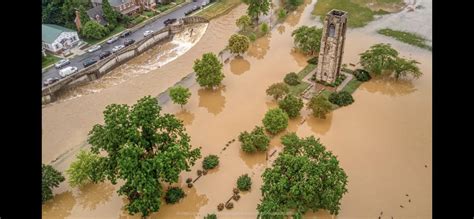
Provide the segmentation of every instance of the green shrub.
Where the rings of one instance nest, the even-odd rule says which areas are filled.
[[[269,31],[269,27],[267,23],[263,22],[265,23],[262,23],[260,27],[262,32],[265,33],[267,33]]]
[[[256,38],[255,32],[254,34],[253,32],[248,35],[249,38],[252,42],[256,40],[257,36]]]
[[[314,57],[309,59],[308,58],[307,63],[317,65],[318,63],[318,57]]]
[[[268,144],[269,146],[270,138],[266,135],[265,135],[263,127],[256,126],[253,130],[253,131],[249,133],[246,131],[242,132],[239,136],[239,140],[241,143],[241,147],[243,151],[248,153],[252,153],[256,151],[263,151],[267,150]]]
[[[356,69],[353,73],[357,80],[360,81],[364,82],[370,80],[371,78],[370,73],[362,69]]]
[[[300,84],[301,82],[297,74],[293,72],[291,72],[285,75],[287,76],[284,77],[284,81],[286,84],[294,86]]]
[[[287,95],[284,99],[279,102],[279,108],[283,110],[288,114],[289,118],[294,118],[300,115],[300,111],[303,107],[304,106],[303,101],[299,98],[292,95]]]
[[[180,199],[184,198],[185,194],[183,190],[181,188],[177,187],[172,187],[168,189],[165,196],[165,200],[167,204],[173,204],[177,203]]]
[[[332,103],[341,106],[346,106],[352,104],[354,101],[352,95],[346,91],[342,91],[340,92],[335,92],[330,94],[328,100]]]
[[[209,169],[213,169],[214,168],[219,164],[219,160],[218,156],[214,155],[209,155],[205,157],[203,161],[202,167],[207,170]]]
[[[203,218],[206,219],[217,219],[217,216],[214,214],[208,214]]]
[[[266,130],[272,134],[276,134],[286,129],[288,125],[288,118],[289,118],[286,112],[279,108],[275,108],[277,109],[272,109],[268,111],[265,115],[264,119],[262,121]]]
[[[287,15],[286,9],[285,11],[282,7],[278,12],[278,18],[279,20],[283,20]]]
[[[242,191],[246,191],[250,190],[252,182],[251,183],[251,178],[247,175],[249,174],[244,174],[239,177],[237,181],[237,188]]]
[[[48,200],[53,198],[53,191],[52,191],[54,187],[58,187],[60,183],[64,181],[65,180],[64,176],[50,165],[48,165],[42,164],[42,203],[46,202]]]

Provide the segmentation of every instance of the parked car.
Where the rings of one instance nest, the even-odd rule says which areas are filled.
[[[91,59],[88,59],[85,61],[83,63],[84,68],[96,63],[98,60],[94,58],[89,58]]]
[[[99,54],[99,59],[101,60],[111,55],[111,52],[109,51],[105,51]]]
[[[114,36],[108,40],[107,41],[108,44],[111,44],[118,40],[120,38],[118,36]]]
[[[146,31],[145,31],[143,35],[145,36],[143,37],[146,37],[150,35],[155,31],[151,30],[148,30]]]
[[[114,47],[113,46],[112,52],[114,52],[114,53],[125,47],[124,45],[118,45]]]
[[[65,68],[60,70],[59,73],[59,74],[61,77],[65,77],[74,73],[78,71],[78,68],[74,66],[67,66],[69,67],[65,67]]]
[[[70,64],[70,60],[68,59],[63,59],[59,61],[55,64],[55,68],[61,68],[69,64]]]
[[[136,40],[131,39],[127,39],[126,41],[125,39],[124,46],[128,46],[133,44],[135,41]]]
[[[60,79],[59,77],[52,77],[54,78],[49,78],[47,79],[43,82],[44,86],[48,86],[48,85],[52,84]]]
[[[130,35],[131,33],[132,32],[128,30],[124,32],[119,36],[122,38],[123,38]]]
[[[101,46],[100,45],[96,45],[87,50],[90,54],[91,53],[101,49]]]
[[[169,18],[171,19],[167,19],[163,22],[165,26],[167,26],[177,21],[177,19],[175,18]]]

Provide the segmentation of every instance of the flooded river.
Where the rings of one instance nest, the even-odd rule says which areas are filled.
[[[381,78],[377,78],[365,83],[353,94],[355,101],[352,105],[338,109],[330,114],[326,120],[314,119],[305,108],[301,116],[290,121],[288,131],[296,132],[300,136],[314,135],[336,155],[348,176],[348,193],[343,197],[340,214],[336,218],[377,218],[383,210],[383,218],[432,218],[431,168],[432,124],[432,68],[431,53],[372,33],[367,28],[348,30],[346,39],[343,63],[357,63],[359,54],[374,44],[382,42],[390,43],[404,56],[417,59],[424,74],[418,81],[393,81]],[[195,147],[202,146],[202,155],[217,154],[220,158],[220,166],[199,179],[192,189],[185,187],[184,180],[189,177],[195,178],[197,169],[201,166],[201,159],[191,172],[183,173],[179,183],[188,195],[176,205],[167,205],[163,203],[158,213],[153,214],[150,218],[201,218],[208,213],[217,213],[218,218],[256,218],[256,205],[260,202],[261,173],[267,165],[264,153],[249,155],[241,152],[237,137],[240,132],[261,124],[261,120],[268,109],[278,106],[265,92],[266,88],[273,83],[281,81],[286,73],[299,71],[305,66],[307,57],[293,51],[292,31],[301,25],[321,25],[318,20],[310,15],[316,0],[308,1],[306,6],[290,15],[286,21],[274,28],[268,36],[258,39],[242,58],[232,58],[224,67],[225,77],[220,88],[210,91],[202,89],[196,84],[190,87],[192,96],[184,108],[168,103],[163,106],[163,112],[176,114],[183,121]],[[192,46],[185,48],[186,52],[164,66],[160,58],[164,51],[170,51],[180,46],[151,50],[116,69],[104,78],[71,92],[65,92],[61,101],[43,107],[43,163],[50,163],[61,172],[69,166],[79,148],[88,148],[85,142],[88,132],[94,124],[102,122],[102,112],[106,105],[114,103],[134,104],[138,99],[146,95],[156,96],[191,72],[194,60],[206,52],[218,53],[226,44],[229,37],[236,31],[235,20],[245,13],[245,6],[241,5],[226,15],[211,21],[201,39]],[[119,186],[103,183],[73,190],[66,183],[62,183],[53,200],[43,205],[43,218],[136,218],[121,210],[125,200],[115,192]],[[242,193],[239,201],[234,203],[234,209],[217,212],[217,205],[229,199],[238,176],[246,173],[250,174],[253,183],[251,191]],[[280,134],[272,139],[269,153],[281,149]],[[327,212],[307,213],[306,218],[332,218]],[[237,139],[224,151],[227,141]]]

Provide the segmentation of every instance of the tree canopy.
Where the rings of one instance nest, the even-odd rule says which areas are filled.
[[[294,42],[295,46],[303,52],[310,55],[314,55],[320,48],[322,33],[322,29],[320,28],[304,26],[301,26],[292,32],[292,36],[294,37]]]
[[[231,53],[241,55],[239,54],[245,53],[248,49],[250,45],[250,41],[248,37],[244,35],[238,34],[233,34],[229,39],[228,43],[228,47]]]
[[[382,74],[384,70],[389,70],[392,68],[395,61],[398,56],[398,52],[389,45],[391,44],[387,44],[379,43],[381,44],[376,44],[372,46],[366,51],[360,54],[360,63],[364,68],[366,70],[373,74],[378,75]]]
[[[397,80],[400,78],[405,77],[409,75],[417,79],[417,78],[421,77],[422,73],[417,65],[418,64],[420,63],[415,60],[411,60],[397,57],[394,63],[393,64],[392,68],[394,76]]]
[[[108,29],[97,22],[93,20],[90,20],[82,27],[82,31],[81,32],[84,37],[91,39],[101,39],[108,34]]]
[[[195,60],[194,64],[193,69],[196,73],[196,79],[200,86],[208,88],[212,88],[215,86],[219,85],[225,76],[222,72],[223,65],[218,59],[216,55],[212,53],[206,53],[202,55],[202,59]]]
[[[161,115],[161,109],[155,97],[146,96],[131,107],[124,104],[112,104],[107,106],[104,112],[104,125],[96,124],[89,133],[88,142],[91,146],[91,153],[97,155],[98,159],[94,158],[95,166],[93,173],[88,173],[90,180],[95,183],[107,180],[116,185],[118,179],[122,180],[124,183],[118,191],[119,195],[125,196],[128,200],[125,209],[132,215],[140,212],[144,217],[159,210],[163,193],[162,183],[178,183],[179,175],[182,171],[190,171],[190,167],[194,165],[195,161],[200,158],[200,148],[191,149],[190,138],[187,134],[181,121],[169,114]],[[73,174],[78,170],[70,170]]]
[[[191,95],[191,94],[188,88],[184,88],[184,87],[178,85],[170,89],[169,94],[171,99],[174,103],[182,105],[181,106],[181,107],[185,104],[186,104]]]
[[[312,113],[314,117],[318,118],[325,119],[327,114],[331,111],[332,107],[331,103],[327,100],[327,98],[321,95],[313,96],[309,102],[308,101],[307,107],[312,110]]]
[[[103,13],[105,18],[109,24],[115,26],[117,23],[117,19],[119,16],[118,12],[115,11],[111,6],[108,0],[102,0],[102,7]]]
[[[282,109],[278,108],[267,111],[262,121],[266,130],[272,134],[276,134],[286,129],[288,125],[288,120],[289,118],[287,114]]]
[[[266,94],[273,97],[276,100],[280,99],[280,98],[289,93],[289,88],[285,83],[279,82],[281,83],[276,83],[271,85],[266,91]]]
[[[247,15],[243,15],[238,19],[236,21],[236,25],[242,30],[246,30],[252,23],[250,17]]]
[[[294,118],[300,115],[300,112],[304,105],[302,99],[294,96],[292,95],[288,95],[280,101],[279,102],[279,108],[283,110],[288,114],[289,118]]]
[[[58,187],[60,183],[64,181],[65,179],[61,173],[53,168],[51,165],[48,165],[42,164],[42,204],[53,197],[53,192],[52,190],[54,187]]]
[[[255,127],[250,133],[246,131],[242,132],[239,136],[239,140],[241,143],[241,147],[244,152],[251,153],[258,151],[266,151],[268,147],[270,142],[270,138],[264,133],[264,131],[263,127],[259,126],[255,126]]]
[[[247,15],[256,20],[258,24],[258,19],[260,14],[264,14],[267,15],[270,9],[270,1],[268,0],[243,0],[244,3],[248,5],[247,11]]]
[[[347,176],[344,170],[340,166],[336,156],[331,152],[326,150],[325,146],[312,136],[304,138],[300,138],[294,133],[290,133],[283,136],[281,140],[284,147],[283,151],[275,161],[271,168],[267,168],[262,175],[263,179],[263,184],[261,188],[263,198],[257,209],[259,213],[259,218],[285,218],[287,213],[294,212],[294,218],[301,218],[309,210],[316,211],[320,209],[328,210],[332,214],[338,215],[340,208],[340,201],[342,197],[347,191]]]

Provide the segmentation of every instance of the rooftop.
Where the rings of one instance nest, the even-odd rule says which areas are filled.
[[[328,15],[343,16],[347,14],[347,12],[341,10],[333,9],[329,12],[328,11]]]
[[[58,25],[52,24],[42,24],[42,41],[47,43],[51,43],[54,42],[61,33],[66,32],[76,32],[75,30],[69,29]]]

